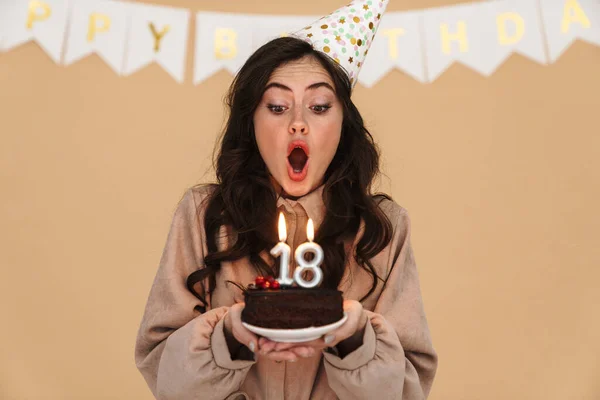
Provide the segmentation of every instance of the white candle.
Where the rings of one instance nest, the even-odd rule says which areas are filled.
[[[279,277],[277,280],[280,285],[292,285],[294,281],[293,279],[289,277],[289,261],[291,250],[289,246],[285,243],[287,236],[285,219],[283,213],[280,213],[278,227],[279,238],[280,242],[273,248],[271,249],[270,253],[275,257],[280,256],[280,272]]]
[[[307,237],[308,241],[298,246],[295,252],[295,258],[298,266],[296,268],[294,272],[294,279],[299,286],[306,288],[313,288],[319,285],[324,277],[321,269],[319,266],[323,260],[323,250],[319,245],[313,242],[314,238],[314,228],[312,220],[309,218],[307,225]],[[303,279],[302,274],[307,270],[312,271],[313,275],[312,279],[309,282]],[[308,252],[313,253],[315,257],[310,261],[305,260],[305,254]]]

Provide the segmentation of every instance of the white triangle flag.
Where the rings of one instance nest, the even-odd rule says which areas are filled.
[[[413,12],[388,12],[383,16],[377,33],[365,61],[358,79],[360,83],[367,87],[372,87],[384,76],[395,67],[420,82],[427,82],[424,68],[421,35],[421,13]]]
[[[549,50],[551,63],[556,61],[571,45],[576,39],[581,39],[593,44],[600,46],[600,0],[542,0],[542,10]]]
[[[127,43],[127,53],[124,71],[124,75],[129,75],[151,63],[155,62],[160,65],[179,83],[183,83],[185,74],[185,60],[186,54],[190,12],[186,9],[178,9],[170,7],[163,7],[137,4],[130,7],[131,23]]]
[[[128,15],[128,4],[110,0],[86,0],[84,1],[76,1],[72,10],[68,41],[64,64],[69,65],[93,53],[98,54],[119,76],[122,71],[127,32],[129,20]]]
[[[196,31],[194,73],[194,84],[198,84],[223,68],[234,74],[238,71],[252,53],[252,36],[254,19],[249,16],[221,13],[199,12],[196,17]]]
[[[1,47],[7,51],[31,40],[35,40],[56,63],[60,63],[65,36],[68,12],[68,0],[33,0],[29,1],[7,0],[1,0],[0,13],[5,15],[1,19]]]

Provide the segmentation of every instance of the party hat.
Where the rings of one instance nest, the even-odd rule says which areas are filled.
[[[328,55],[346,70],[353,87],[356,83],[357,78],[386,8],[389,0],[355,0],[349,4],[320,19],[302,30],[294,33],[294,35],[312,44],[314,48]]]

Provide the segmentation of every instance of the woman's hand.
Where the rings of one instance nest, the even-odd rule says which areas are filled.
[[[358,301],[352,300],[345,300],[343,306],[348,318],[344,324],[322,338],[303,343],[280,343],[271,341],[265,338],[259,339],[260,349],[260,354],[276,360],[282,357],[289,361],[290,353],[298,357],[311,357],[320,352],[327,347],[333,347],[337,345],[341,353],[347,354],[359,347],[362,343],[362,339],[368,318],[361,305]]]
[[[241,320],[241,315],[243,308],[244,310],[245,303],[237,303],[231,306],[225,317],[224,322],[225,338],[226,336],[228,347],[233,357],[237,350],[235,341],[246,346],[254,353],[258,350],[258,337],[243,326]]]

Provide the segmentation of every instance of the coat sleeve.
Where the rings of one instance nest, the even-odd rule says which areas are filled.
[[[223,331],[223,318],[228,311],[226,306],[200,314],[201,302],[186,288],[186,280],[189,274],[204,266],[204,239],[202,223],[202,211],[197,208],[202,196],[197,191],[190,189],[186,193],[176,210],[157,273],[151,288],[135,345],[135,362],[156,399],[223,399],[240,388],[253,361],[232,360]]]
[[[364,311],[369,316],[361,346],[342,359],[336,355],[328,352],[324,352],[324,362],[329,384],[340,399],[388,399],[421,400],[426,399],[430,391],[437,367],[437,355],[433,348],[422,302],[418,276],[414,257],[410,242],[410,221],[406,210],[394,204],[391,221],[394,226],[394,235],[390,246],[389,266],[389,278],[377,302],[373,312]]]

